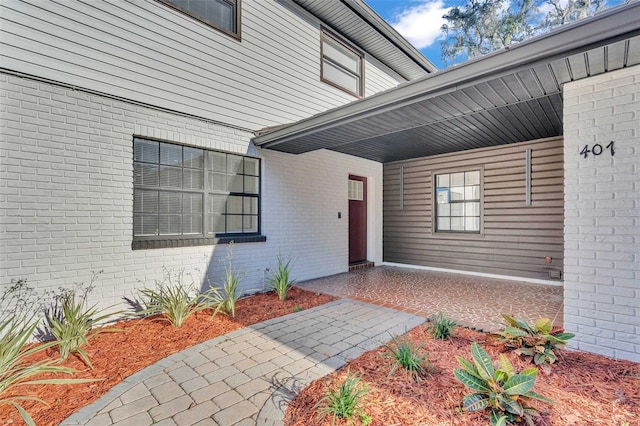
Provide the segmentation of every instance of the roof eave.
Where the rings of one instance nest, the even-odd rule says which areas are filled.
[[[594,17],[563,27],[513,46],[438,72],[364,99],[321,113],[278,130],[253,138],[255,146],[267,148],[307,134],[327,129],[378,113],[382,111],[422,100],[486,80],[541,61],[569,55],[573,52],[597,47],[613,41],[640,34],[640,1],[610,9]]]

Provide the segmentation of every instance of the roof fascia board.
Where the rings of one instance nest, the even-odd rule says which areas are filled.
[[[439,69],[421,53],[410,43],[397,32],[394,28],[376,13],[365,3],[361,1],[347,0],[341,0],[343,4],[364,20],[371,26],[376,29],[379,33],[400,50],[428,73],[433,73]]]
[[[592,18],[583,20],[513,46],[438,72],[433,74],[361,100],[324,112],[281,129],[253,138],[254,145],[265,147],[273,146],[304,135],[327,129],[423,100],[438,96],[519,70],[543,61],[551,61],[557,58],[569,56],[578,51],[586,51],[608,43],[640,34],[640,1],[610,9]]]

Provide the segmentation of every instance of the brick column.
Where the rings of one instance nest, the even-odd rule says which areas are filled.
[[[565,328],[578,336],[571,342],[574,348],[607,356],[640,362],[640,65],[567,84],[564,88],[565,222],[564,240],[565,256]]]

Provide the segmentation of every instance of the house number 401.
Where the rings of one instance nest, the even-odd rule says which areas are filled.
[[[587,158],[589,154],[593,154],[594,156],[598,156],[602,154],[608,150],[613,157],[615,153],[614,145],[614,141],[610,141],[604,148],[601,144],[595,144],[591,146],[587,145],[580,151],[580,154]]]

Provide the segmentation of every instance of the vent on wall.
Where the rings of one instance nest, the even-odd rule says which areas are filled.
[[[560,270],[554,269],[549,269],[548,271],[548,275],[549,279],[560,280],[562,275]]]

